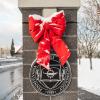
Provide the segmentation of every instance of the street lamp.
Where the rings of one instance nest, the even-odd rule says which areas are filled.
[[[97,14],[100,15],[100,0],[96,0],[97,4]]]

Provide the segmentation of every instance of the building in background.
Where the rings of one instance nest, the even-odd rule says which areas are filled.
[[[9,56],[10,56],[10,48],[0,48],[0,58],[5,58]]]

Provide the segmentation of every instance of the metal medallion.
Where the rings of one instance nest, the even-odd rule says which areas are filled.
[[[51,57],[50,66],[51,70],[48,70],[44,68],[38,64],[37,65],[36,61],[33,62],[30,70],[30,80],[32,84],[33,87],[39,92],[44,95],[49,96],[53,96],[61,93],[66,89],[67,89],[71,81],[71,71],[69,63],[67,61],[66,64],[63,66],[61,65],[59,61],[58,57],[57,57],[53,55]]]

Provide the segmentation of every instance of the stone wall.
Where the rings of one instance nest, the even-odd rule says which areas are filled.
[[[64,12],[66,17],[67,25],[66,30],[63,36],[63,40],[68,44],[69,49],[70,49],[72,54],[71,55],[71,56],[68,61],[69,61],[71,66],[72,72],[72,80],[70,85],[68,89],[63,93],[57,96],[53,96],[49,97],[50,96],[44,96],[40,94],[35,90],[34,89],[31,85],[29,78],[29,74],[30,68],[32,62],[36,57],[36,52],[38,45],[39,44],[34,43],[31,37],[28,33],[29,33],[28,28],[28,15],[31,14],[37,14],[42,15],[42,8],[21,8],[20,11],[21,9],[23,19],[22,24],[23,22],[23,100],[77,100],[77,92],[78,94],[77,89],[77,9],[73,9],[69,8],[71,9],[63,8],[57,8],[58,11],[63,10],[64,10]]]

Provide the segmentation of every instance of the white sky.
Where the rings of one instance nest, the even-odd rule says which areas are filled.
[[[11,39],[14,38],[15,43],[16,47],[18,45],[22,45],[22,27],[21,20],[22,22],[22,17],[21,13],[18,8],[18,1],[16,0],[0,0],[0,47],[10,47],[11,43]]]
[[[10,47],[11,43],[11,39],[14,38],[15,45],[17,46],[22,45],[22,21],[21,23],[22,19],[22,15],[19,9],[18,8],[18,0],[0,0],[0,47]],[[83,3],[82,1],[87,1],[85,0],[81,0],[81,4],[82,3]],[[99,1],[100,1],[100,0],[97,0]],[[82,17],[81,15],[80,17]]]

